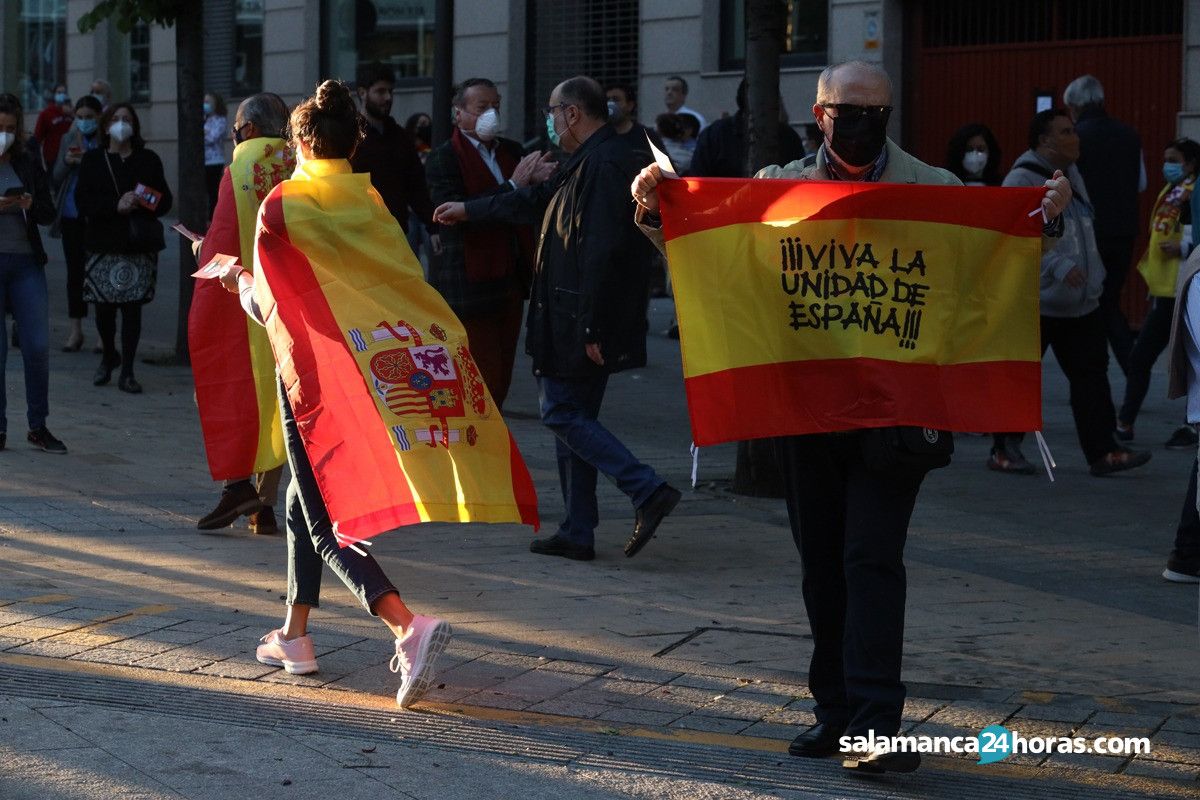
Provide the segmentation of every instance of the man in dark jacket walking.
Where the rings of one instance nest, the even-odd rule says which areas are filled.
[[[597,420],[609,373],[645,365],[647,281],[641,236],[632,222],[628,185],[643,164],[632,158],[630,149],[621,145],[607,121],[606,98],[599,84],[587,77],[574,77],[555,87],[545,110],[549,138],[569,155],[554,178],[542,184],[466,202],[441,204],[434,214],[439,223],[486,220],[513,223],[542,222],[527,323],[526,347],[539,383],[541,421],[555,433],[560,482],[567,513],[554,536],[532,541],[531,552],[583,560],[594,559],[594,531],[599,519],[595,493],[597,472],[605,472],[630,499],[636,509],[634,529],[623,550],[630,557],[640,550],[680,499],[680,493],[634,455]]]
[[[1095,233],[1097,246],[1105,269],[1105,277],[1100,308],[1110,346],[1123,372],[1127,370],[1134,337],[1120,308],[1120,297],[1131,264],[1135,239],[1139,232],[1138,193],[1145,189],[1147,181],[1140,138],[1133,128],[1109,116],[1104,109],[1104,90],[1099,80],[1088,74],[1071,81],[1062,96],[1073,117],[1080,144],[1077,166],[1090,195],[1095,213]]]
[[[532,268],[534,235],[533,226],[474,221],[444,230],[441,255],[430,260],[429,282],[438,290],[466,327],[471,352],[497,407],[502,409],[510,384],[527,288]],[[554,164],[537,151],[526,156],[520,143],[498,136],[500,96],[494,82],[484,78],[471,78],[458,86],[452,101],[455,125],[451,138],[430,152],[425,168],[433,204],[480,199],[544,181],[553,172]]]
[[[391,117],[395,78],[391,68],[381,64],[373,64],[363,70],[358,79],[358,95],[363,108],[364,136],[350,160],[355,173],[369,173],[373,187],[378,191],[388,209],[407,234],[409,223],[409,208],[415,213],[431,235],[433,251],[441,250],[432,221],[432,208],[423,167],[417,153],[415,139]]]

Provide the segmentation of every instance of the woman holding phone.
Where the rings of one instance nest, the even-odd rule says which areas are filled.
[[[47,258],[37,225],[50,223],[54,216],[54,208],[39,158],[26,149],[22,107],[13,95],[0,95],[0,310],[10,306],[21,333],[20,344],[24,365],[29,445],[47,452],[64,455],[68,449],[47,430],[49,373],[48,366],[48,292],[44,269]],[[4,327],[0,324],[0,450],[5,450],[7,437],[5,364],[9,345]]]
[[[84,154],[97,148],[100,142],[99,121],[102,111],[99,101],[89,94],[76,101],[73,127],[63,137],[53,169],[52,182],[56,189],[57,223],[67,267],[67,301],[71,329],[62,349],[65,353],[80,351],[84,341],[82,323],[87,314],[87,305],[82,298],[86,259],[84,221],[75,199],[79,168]]]
[[[166,247],[160,218],[172,208],[172,197],[159,156],[144,145],[136,112],[130,103],[121,103],[110,107],[100,119],[101,147],[82,156],[75,199],[86,221],[85,242],[88,255],[83,294],[84,301],[96,303],[96,325],[102,342],[103,356],[92,381],[97,387],[109,383],[113,370],[120,366],[119,390],[135,394],[143,391],[133,372],[141,330],[142,306],[154,298],[158,252]],[[121,312],[121,352],[115,346],[117,310]]]

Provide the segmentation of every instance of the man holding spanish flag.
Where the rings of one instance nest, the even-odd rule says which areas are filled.
[[[760,361],[723,371],[734,378],[708,378],[692,370],[720,350],[732,358],[736,340],[745,341],[756,322],[718,296],[690,321],[686,287],[676,282],[686,384],[696,378],[705,391],[688,396],[697,445],[723,440],[731,431],[744,438],[785,435],[777,441],[791,527],[803,564],[803,595],[814,639],[809,675],[818,724],[792,741],[790,754],[818,758],[845,752],[844,767],[869,772],[913,772],[920,764],[919,754],[878,748],[847,753],[847,741],[860,736],[890,737],[898,734],[906,689],[900,679],[906,585],[902,548],[924,473],[949,461],[948,432],[907,426],[959,427],[977,412],[924,395],[991,397],[988,419],[1005,418],[1019,429],[1039,428],[1036,271],[1041,237],[1061,235],[1060,215],[1072,196],[1069,183],[1057,171],[1042,189],[978,199],[1004,211],[1004,223],[954,208],[944,198],[936,211],[960,218],[951,248],[976,239],[1003,256],[998,264],[944,271],[943,284],[925,276],[928,267],[920,251],[870,253],[866,234],[901,242],[940,198],[934,187],[959,185],[956,178],[907,154],[885,136],[893,92],[887,74],[875,64],[850,62],[829,67],[820,75],[813,115],[825,138],[818,153],[788,165],[767,167],[755,177],[838,182],[776,189],[759,181],[663,181],[660,167],[646,167],[631,186],[644,233],[677,257],[692,254],[702,280],[728,294],[745,284],[762,290],[744,302],[761,319],[766,290],[804,297],[803,285],[828,302],[784,304],[792,322],[748,355]],[[1021,320],[1016,352],[1008,351],[989,316],[1006,313]],[[786,230],[800,221],[807,230],[848,232],[862,241],[800,241]],[[777,362],[788,347],[827,354]],[[736,230],[765,224],[774,228],[751,241]],[[872,207],[883,211],[873,220],[841,209]],[[1026,213],[1040,197],[1045,226]],[[755,282],[771,263],[782,263],[760,288]],[[941,292],[949,308],[928,306],[934,290]],[[930,316],[928,335],[921,332],[921,309]],[[955,356],[947,366],[936,360],[946,352]],[[888,183],[929,185],[905,187],[869,186]],[[948,233],[943,222],[927,230]]]
[[[214,281],[196,281],[189,317],[189,342],[200,420],[211,475],[225,484],[217,507],[197,522],[200,531],[229,527],[241,514],[249,515],[251,531],[262,535],[279,533],[274,513],[285,456],[276,389],[274,363],[265,329],[247,319],[236,301]],[[243,100],[236,113],[233,131],[235,146],[232,162],[222,177],[212,223],[198,250],[198,262],[202,267],[218,254],[237,256],[239,263],[252,264],[255,223],[260,204],[274,186],[291,175],[295,165],[293,152],[281,136],[287,122],[288,107],[276,94],[262,93]],[[256,414],[246,413],[252,404]]]

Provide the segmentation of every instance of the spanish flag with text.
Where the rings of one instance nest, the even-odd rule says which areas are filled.
[[[404,235],[365,174],[354,174],[346,160],[311,160],[300,165],[292,179],[276,187],[261,205],[256,242],[256,295],[292,410],[341,546],[346,546],[399,526],[434,521],[538,523],[536,495],[528,470],[474,363],[463,326],[435,289],[428,285]]]
[[[685,382],[695,444],[707,445],[736,440],[902,425],[961,431],[1023,431],[1041,429],[1039,299],[1042,216],[1037,212],[1044,190],[779,180],[687,179],[660,183],[661,216],[680,329]]]

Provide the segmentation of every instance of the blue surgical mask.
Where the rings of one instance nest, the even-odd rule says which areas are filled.
[[[1173,184],[1180,182],[1184,176],[1183,164],[1167,162],[1163,164],[1163,175],[1165,180]]]
[[[61,105],[67,103],[69,100],[69,96],[65,93],[59,93],[55,94],[54,98],[56,103]]]
[[[555,127],[554,115],[551,113],[546,115],[546,125],[548,137],[551,144],[556,147],[560,146],[561,138]]]
[[[205,102],[203,104],[203,112],[206,116],[211,114],[213,111],[213,107],[211,103]]]
[[[91,136],[98,130],[98,121],[95,119],[81,119],[75,119],[75,126],[84,136]]]

